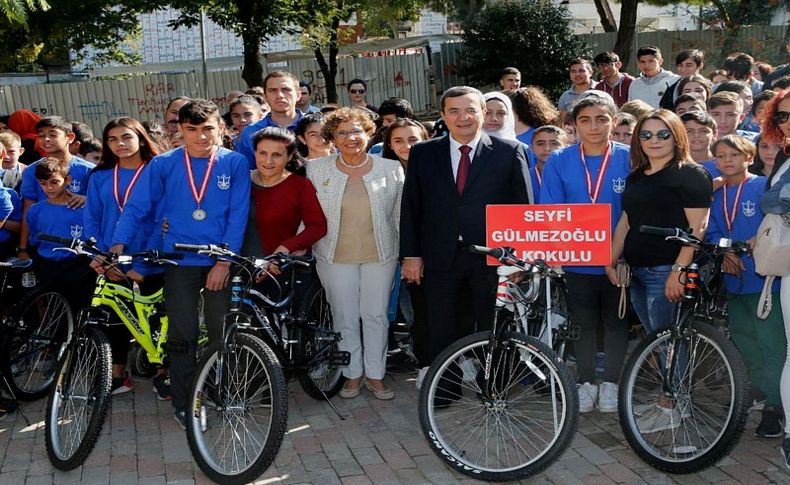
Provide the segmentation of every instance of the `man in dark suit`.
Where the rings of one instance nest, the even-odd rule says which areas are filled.
[[[424,281],[428,305],[430,345],[432,359],[455,340],[473,332],[475,322],[478,330],[490,328],[494,307],[497,278],[495,268],[487,266],[485,257],[468,252],[469,245],[486,245],[486,206],[490,204],[523,204],[531,202],[531,182],[525,180],[522,169],[527,163],[526,150],[521,143],[488,136],[482,132],[486,106],[482,93],[474,88],[463,86],[447,89],[441,100],[442,115],[449,129],[449,135],[418,144],[411,149],[402,200],[400,254],[403,260],[402,275],[405,280],[419,284]]]

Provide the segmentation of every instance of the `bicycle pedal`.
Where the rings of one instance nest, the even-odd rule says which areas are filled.
[[[580,340],[581,327],[577,325],[564,325],[558,329],[556,334],[559,339],[571,341],[576,341]]]
[[[329,354],[328,362],[330,366],[334,366],[338,367],[347,366],[350,364],[350,352],[344,351],[336,351]]]

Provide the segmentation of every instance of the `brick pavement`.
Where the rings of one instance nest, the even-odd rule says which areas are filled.
[[[288,432],[274,464],[256,483],[267,484],[316,483],[323,485],[348,484],[436,483],[441,484],[478,483],[448,469],[430,450],[418,427],[414,375],[400,375],[387,378],[398,394],[394,401],[380,402],[365,390],[357,399],[346,401],[335,397],[334,402],[349,418],[342,422],[326,404],[315,401],[304,394],[295,382],[291,383]],[[66,473],[54,471],[46,456],[42,418],[45,400],[24,404],[33,425],[27,427],[17,414],[0,423],[0,483],[10,485],[64,483],[99,484],[184,484],[209,482],[192,462],[184,434],[172,417],[170,404],[156,401],[149,381],[138,380],[133,393],[115,398],[110,417],[90,458],[82,468]],[[579,431],[571,447],[560,461],[543,473],[522,483],[537,484],[585,484],[646,483],[651,485],[670,484],[790,483],[790,473],[783,467],[778,450],[780,439],[758,440],[752,436],[760,413],[752,413],[742,440],[731,455],[716,466],[697,474],[684,476],[669,476],[651,468],[638,459],[626,445],[614,413],[605,415],[594,412],[581,418]]]

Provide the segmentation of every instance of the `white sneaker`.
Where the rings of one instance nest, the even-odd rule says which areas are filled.
[[[645,434],[649,434],[672,429],[679,427],[683,418],[676,407],[670,409],[655,405],[651,410],[646,412],[637,418],[637,427],[640,433]]]
[[[577,385],[579,400],[579,413],[587,413],[594,410],[598,397],[598,386],[585,381],[585,383]]]
[[[598,403],[599,411],[603,413],[613,413],[618,411],[618,385],[610,382],[605,382],[601,384],[598,399]]]
[[[419,390],[421,387],[424,379],[426,375],[429,368],[428,366],[419,369],[416,379],[416,388]]]

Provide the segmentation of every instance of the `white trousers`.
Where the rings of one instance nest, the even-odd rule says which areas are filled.
[[[398,262],[353,264],[329,264],[318,261],[317,271],[331,308],[335,332],[340,332],[339,350],[350,352],[350,365],[342,371],[345,377],[355,379],[364,375],[372,379],[382,379],[385,375],[389,322],[388,317],[388,309],[394,274]]]

